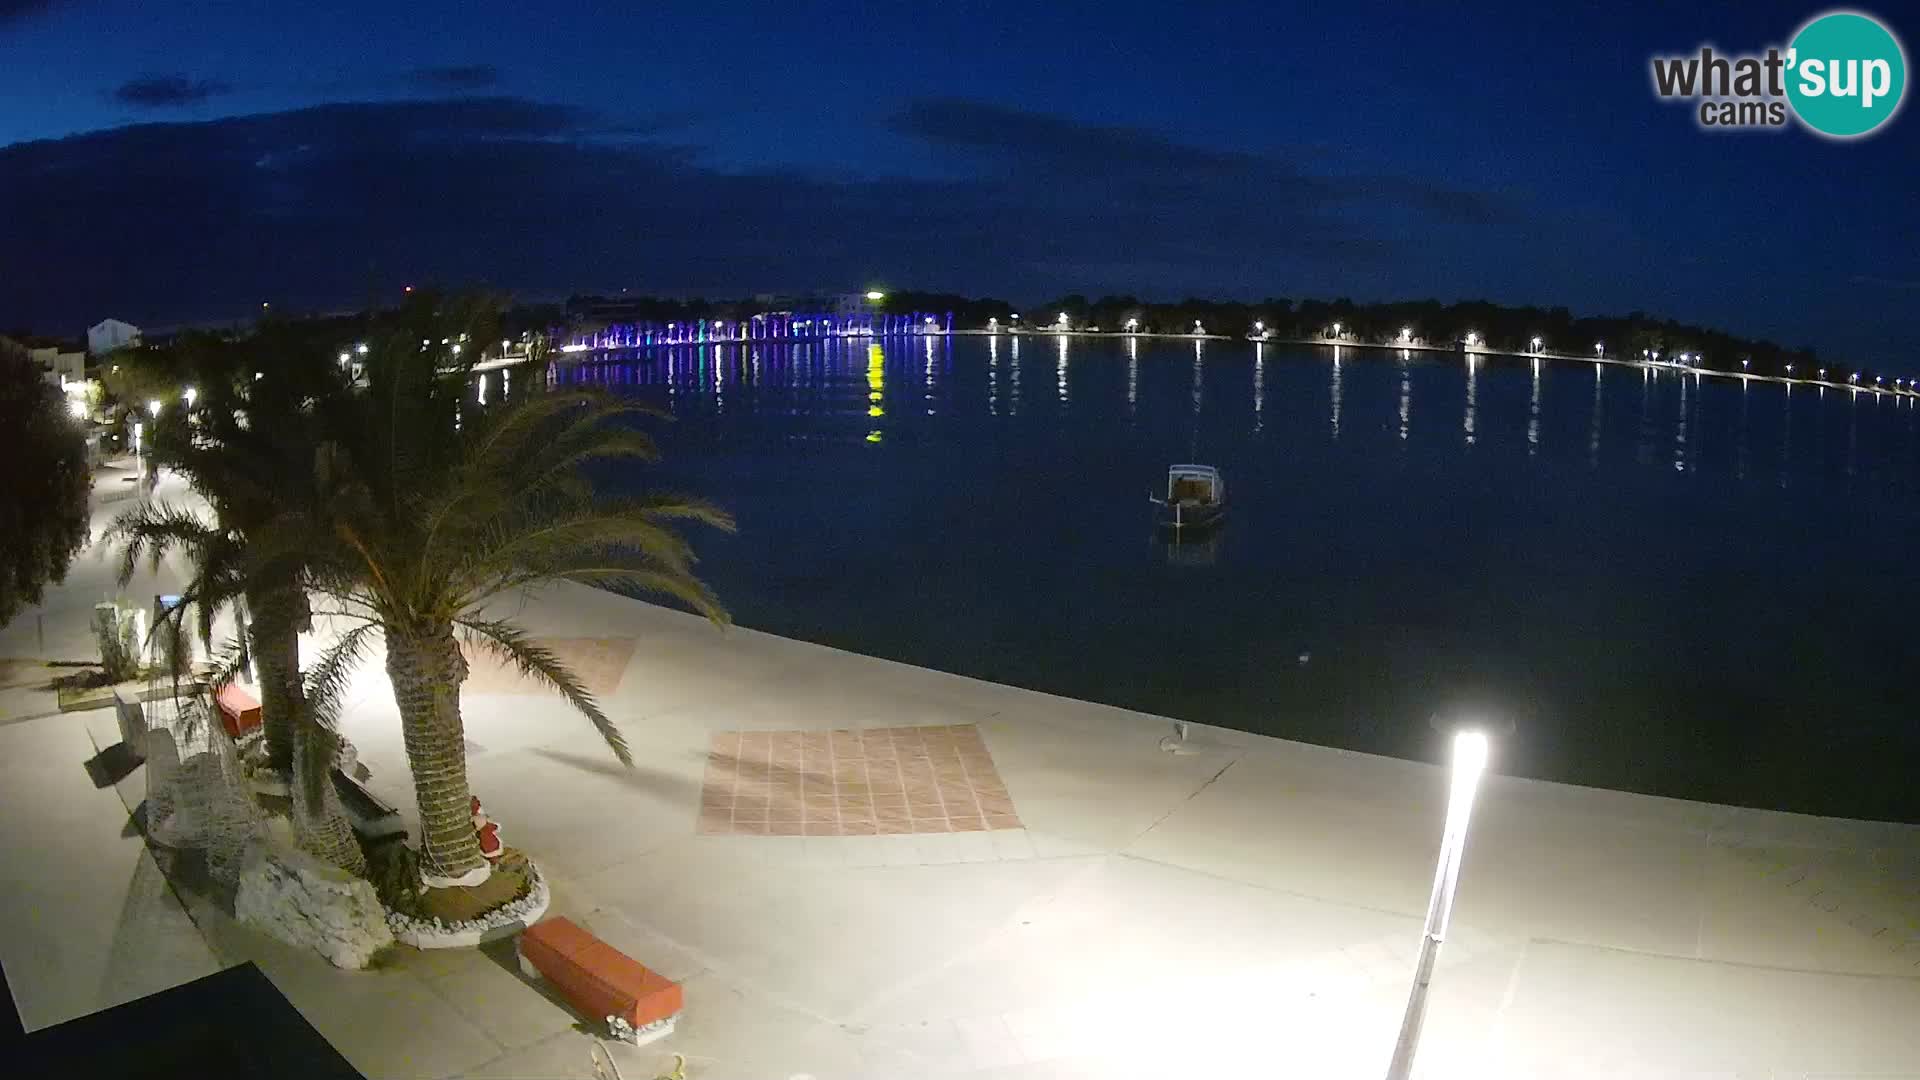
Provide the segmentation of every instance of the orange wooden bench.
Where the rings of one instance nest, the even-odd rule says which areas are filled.
[[[216,698],[216,704],[222,716],[223,726],[230,737],[237,738],[259,727],[261,723],[261,704],[240,687],[230,684],[220,690]]]
[[[639,1046],[670,1034],[684,1003],[681,987],[610,946],[565,917],[554,917],[531,926],[519,936],[517,950],[521,970],[530,978],[545,980],[579,1011],[591,1019],[605,1019],[612,1036]]]

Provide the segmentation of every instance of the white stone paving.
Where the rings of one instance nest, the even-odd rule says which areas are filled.
[[[539,858],[552,880],[555,909],[686,986],[688,1009],[675,1036],[640,1051],[615,1048],[628,1076],[650,1077],[681,1051],[693,1080],[1235,1076],[1379,1077],[1397,1030],[1437,845],[1446,776],[1433,767],[1196,726],[1191,755],[1160,750],[1168,721],[737,630],[722,635],[696,618],[583,588],[561,587],[512,606],[536,634],[637,638],[636,653],[606,704],[631,739],[639,768],[620,770],[586,725],[546,697],[467,694],[472,780],[509,842]],[[1417,1076],[1436,1078],[1920,1078],[1920,828],[1752,811],[1491,776],[1476,814],[1451,939],[1442,955]],[[94,748],[69,716],[0,725],[0,804],[13,822],[38,813],[38,832],[10,829],[10,861],[41,867],[37,893],[9,884],[0,957],[33,1027],[111,1003],[98,978],[107,954],[138,969],[139,942],[154,942],[153,969],[182,982],[218,962],[254,959],[340,1049],[371,1076],[591,1076],[586,1037],[569,1013],[518,977],[501,951],[406,955],[388,971],[348,975],[249,932],[189,897],[207,949],[197,960],[142,923],[111,933],[138,845],[103,827],[100,799],[79,768]],[[1026,829],[968,834],[837,837],[701,836],[694,832],[707,739],[715,731],[900,725],[978,723]],[[377,658],[360,677],[345,725],[387,798],[411,807],[395,716]],[[0,634],[0,655],[24,655],[17,623]],[[86,842],[41,844],[44,830]],[[112,739],[110,717],[83,724]],[[88,962],[49,963],[50,948]]]

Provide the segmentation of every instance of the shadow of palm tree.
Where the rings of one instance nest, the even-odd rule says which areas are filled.
[[[626,767],[605,757],[532,747],[531,753],[560,764],[620,781],[623,785],[643,789],[655,794],[670,795],[683,792],[698,795],[698,781],[686,776],[654,769],[638,763],[631,767]]]

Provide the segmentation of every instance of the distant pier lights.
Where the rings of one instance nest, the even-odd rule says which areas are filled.
[[[553,343],[560,352],[571,354],[706,344],[725,344],[745,342],[806,342],[849,337],[912,336],[939,336],[953,333],[953,313],[916,312],[892,314],[868,311],[822,312],[769,311],[733,319],[720,318],[683,321],[617,323],[591,332],[553,333]],[[988,329],[998,332],[997,321],[991,321]]]

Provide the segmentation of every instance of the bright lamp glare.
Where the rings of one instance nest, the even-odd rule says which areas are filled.
[[[148,403],[148,410],[151,416],[157,417],[161,411],[162,405],[158,399],[151,399]]]
[[[865,293],[865,298],[870,301],[878,301],[884,299],[885,295],[884,292],[877,290],[872,290]]]
[[[86,417],[88,413],[88,407],[85,399],[76,397],[69,399],[68,410],[71,416],[76,419],[81,419]]]
[[[1487,737],[1482,733],[1475,731],[1464,731],[1456,734],[1454,740],[1454,768],[1462,774],[1477,774],[1483,770],[1486,764],[1489,750]]]

